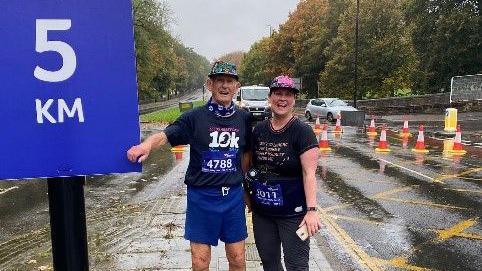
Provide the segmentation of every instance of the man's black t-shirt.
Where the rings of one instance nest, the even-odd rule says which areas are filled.
[[[302,171],[300,155],[312,148],[318,147],[318,143],[315,135],[311,127],[301,121],[294,116],[282,129],[278,130],[273,129],[269,120],[263,121],[256,126],[253,131],[253,163],[260,173],[263,179],[271,180],[302,179]]]
[[[250,121],[249,113],[243,110],[236,110],[232,116],[228,117],[218,117],[212,112],[208,110],[206,106],[202,106],[186,112],[179,117],[174,123],[165,128],[165,132],[169,142],[173,146],[190,144],[190,159],[184,182],[188,185],[199,186],[233,186],[242,183],[243,179],[243,173],[241,169],[241,160],[243,153],[251,149],[250,147],[252,131]]]

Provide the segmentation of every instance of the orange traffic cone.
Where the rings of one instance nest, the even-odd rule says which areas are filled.
[[[381,133],[378,148],[375,149],[375,151],[380,152],[390,152],[390,150],[388,146],[388,143],[386,137],[386,132],[385,125],[383,125],[381,131]]]
[[[372,116],[371,122],[368,130],[367,135],[377,135],[375,124],[374,116]]]
[[[337,118],[335,129],[333,132],[333,133],[338,134],[344,133],[343,132],[341,124],[341,115],[339,114],[338,113]]]
[[[315,133],[316,135],[317,133],[317,135],[321,133],[322,130],[320,122],[319,117],[317,117],[315,123],[314,129],[313,129]]]
[[[320,151],[331,151],[331,149],[329,146],[327,135],[327,130],[328,128],[327,124],[324,124],[321,135],[321,139],[319,143],[319,147]]]
[[[171,152],[174,153],[176,161],[177,160],[178,160],[182,159],[184,150],[184,146],[182,145],[177,145],[179,146],[175,146],[171,148]]]
[[[419,128],[419,132],[415,148],[412,149],[412,151],[420,153],[428,153],[429,151],[425,149],[424,138],[424,134],[423,125],[420,125]]]
[[[463,148],[461,141],[461,130],[460,125],[457,125],[457,127],[453,145],[453,149],[450,152],[451,154],[456,155],[462,155],[466,154],[466,152]]]
[[[408,121],[405,116],[404,121],[404,122],[402,130],[400,134],[400,135],[402,138],[405,137],[410,137],[411,135],[410,130],[409,132]]]

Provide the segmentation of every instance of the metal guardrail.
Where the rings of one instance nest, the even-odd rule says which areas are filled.
[[[175,107],[178,105],[178,101],[170,100],[172,101],[169,101],[158,103],[142,105],[139,105],[139,114],[141,115],[146,114],[168,108]]]
[[[139,114],[141,115],[173,107],[177,107],[178,106],[180,102],[187,102],[192,101],[197,98],[195,97],[201,94],[202,92],[196,91],[198,92],[189,93],[183,96],[177,97],[173,99],[165,101],[153,103],[139,105]]]

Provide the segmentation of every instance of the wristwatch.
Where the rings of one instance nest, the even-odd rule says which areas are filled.
[[[316,212],[317,211],[317,207],[307,207],[307,211],[315,211]]]

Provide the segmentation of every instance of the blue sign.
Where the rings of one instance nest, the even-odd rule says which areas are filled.
[[[1,39],[0,54],[0,179],[13,179],[118,173],[140,171],[142,166],[128,162],[125,151],[140,141],[139,119],[138,114],[132,7],[131,0],[50,0],[44,1],[14,0],[0,2],[0,35]]]

